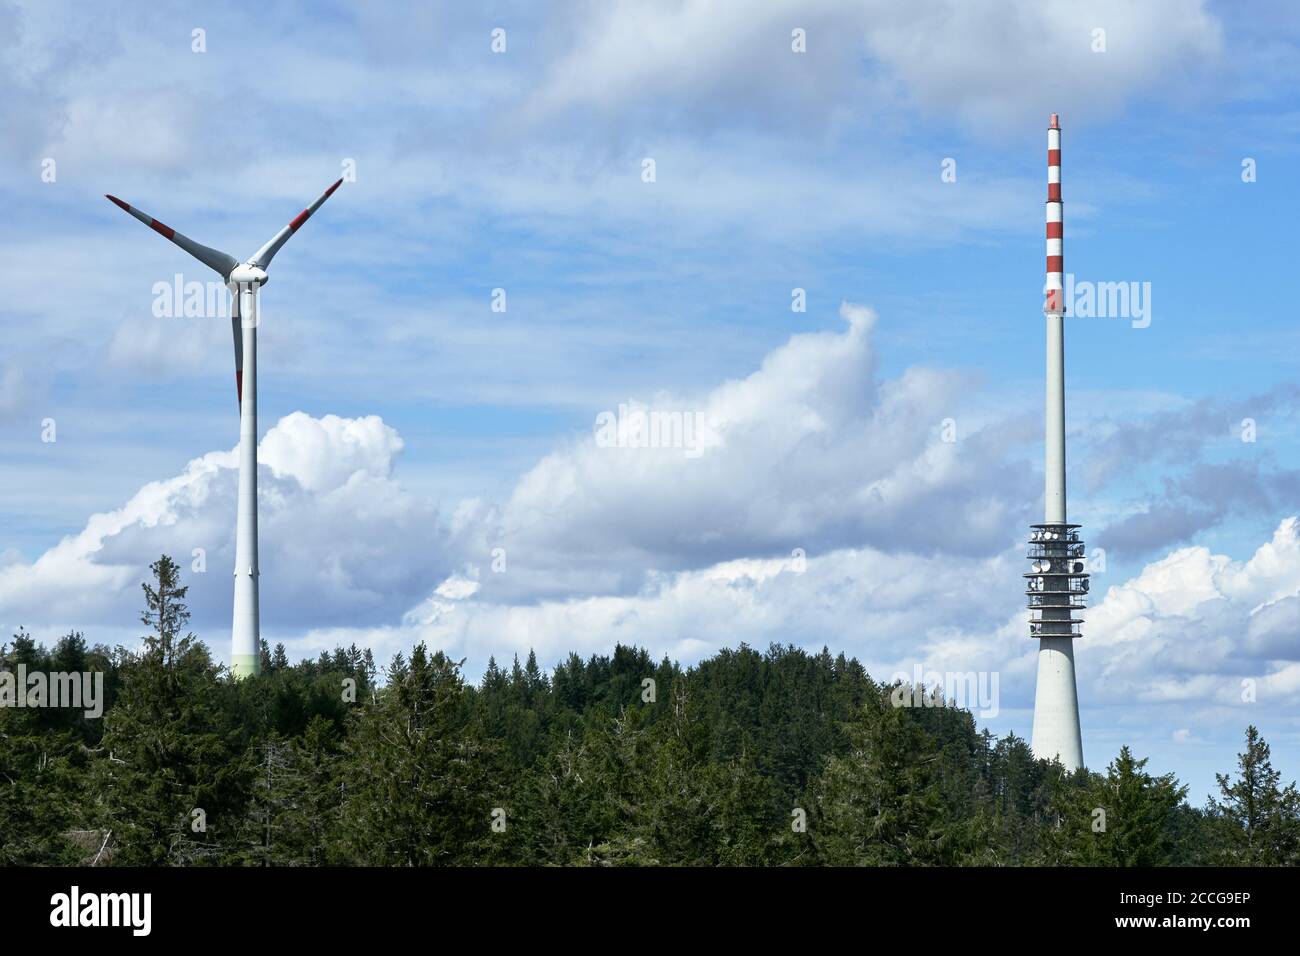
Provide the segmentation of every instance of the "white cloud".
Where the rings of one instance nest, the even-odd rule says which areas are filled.
[[[113,92],[101,88],[76,96],[66,104],[64,121],[56,138],[47,145],[50,153],[66,163],[69,171],[87,169],[103,163],[159,172],[174,172],[192,164],[195,151],[201,141],[201,120],[183,90],[171,85],[157,89]]]
[[[729,0],[718,4],[688,0],[672,7],[640,5],[632,2],[594,3],[571,19],[573,46],[549,65],[547,78],[532,97],[531,110],[544,116],[556,110],[584,107],[613,112],[626,110],[630,103],[657,103],[659,110],[676,110],[719,121],[756,107],[788,107],[787,120],[798,120],[801,106],[819,111],[842,100],[857,68],[853,38],[861,16],[824,3],[767,3],[757,6]],[[792,29],[804,29],[811,54],[792,53]]]
[[[704,423],[698,434],[684,430],[672,435],[690,448],[601,447],[593,433],[581,436],[546,456],[520,478],[506,502],[464,499],[439,518],[437,504],[411,495],[392,476],[403,439],[378,417],[287,415],[268,431],[259,444],[264,621],[269,630],[391,625],[402,619],[451,626],[468,599],[485,608],[556,600],[581,602],[554,616],[586,615],[595,623],[608,596],[637,597],[666,588],[673,572],[714,570],[670,586],[674,594],[713,593],[721,575],[761,584],[754,561],[786,560],[797,548],[812,556],[861,547],[877,554],[967,553],[978,560],[1000,551],[1026,495],[1016,502],[1019,469],[1006,463],[1006,440],[973,430],[954,445],[941,441],[941,421],[961,407],[963,379],[955,374],[913,368],[896,378],[879,377],[870,341],[875,315],[861,306],[843,306],[843,331],[798,334],[769,354],[757,371],[693,398],[662,393],[638,404]],[[19,562],[0,571],[0,605],[11,615],[86,625],[110,615],[128,621],[144,567],[163,550],[182,560],[202,547],[210,570],[194,578],[192,600],[208,628],[225,617],[232,538],[236,459],[230,450],[193,459],[179,476],[147,484],[122,507],[99,515],[30,564]],[[487,571],[495,547],[503,549],[507,572]],[[724,593],[739,595],[744,588],[732,581]]]
[[[1137,576],[1107,590],[1103,599],[1087,616],[1087,639],[1080,647],[1080,660],[1096,667],[1095,691],[1111,701],[1197,701],[1232,706],[1242,703],[1242,680],[1254,681],[1261,701],[1271,696],[1273,704],[1300,685],[1300,617],[1300,523],[1294,515],[1281,521],[1271,538],[1245,562],[1200,547],[1182,548],[1146,566]]]
[[[902,4],[882,0],[848,5],[834,2],[780,2],[755,5],[733,2],[684,2],[671,9],[605,1],[574,18],[572,48],[554,59],[530,106],[542,115],[570,107],[626,116],[638,107],[657,117],[717,125],[757,107],[783,125],[844,118],[846,109],[879,121],[907,104],[988,132],[989,127],[1022,128],[1028,115],[1038,120],[1051,110],[1093,115],[1118,109],[1129,99],[1156,90],[1171,90],[1213,70],[1222,43],[1220,26],[1201,1],[1165,0],[1136,5],[1118,0],[1099,0],[1085,5],[1024,0],[987,5],[948,0]],[[807,53],[791,53],[791,29],[806,30]],[[1094,30],[1104,30],[1105,52],[1094,52]],[[864,54],[875,61],[876,70],[863,70]]]
[[[436,506],[413,497],[390,477],[393,459],[402,448],[400,437],[375,416],[352,420],[295,413],[282,419],[267,432],[260,445],[260,533],[264,623],[270,631],[306,623],[359,622],[386,616],[395,601],[412,603],[447,574],[447,533],[436,521]],[[135,619],[148,563],[166,551],[183,566],[198,629],[220,653],[224,650],[219,634],[229,614],[237,456],[232,450],[212,452],[190,461],[180,475],[145,485],[121,508],[91,516],[83,530],[60,541],[33,562],[13,561],[0,568],[0,606],[9,620],[35,626],[85,628],[94,640],[96,623],[120,627]],[[207,564],[202,574],[191,569],[195,564]]]
[[[341,487],[357,474],[383,479],[390,475],[394,458],[402,451],[403,443],[397,432],[375,415],[351,420],[329,415],[316,419],[300,411],[283,418],[262,440],[259,449],[259,462],[269,466],[276,475],[292,477],[307,491],[322,492]]]
[[[511,554],[511,574],[485,577],[484,592],[490,597],[542,590],[541,568],[583,569],[591,593],[636,589],[642,577],[626,575],[627,568],[666,570],[703,567],[734,558],[787,555],[796,547],[813,554],[859,544],[892,551],[986,554],[1000,550],[1030,498],[1030,476],[1006,459],[1013,439],[962,420],[970,432],[951,444],[941,440],[944,419],[962,414],[966,382],[959,374],[914,368],[891,380],[878,377],[870,332],[876,320],[871,310],[847,304],[840,311],[848,327],[842,332],[796,334],[766,357],[758,371],[693,398],[663,395],[643,403],[652,411],[698,415],[705,426],[697,458],[678,448],[605,447],[589,434],[547,456],[523,476],[500,513],[495,540]]]
[[[484,663],[489,652],[499,658],[533,649],[548,663],[571,651],[586,654],[606,651],[617,642],[647,647],[653,655],[691,661],[742,641],[764,649],[769,643],[792,643],[817,649],[824,645],[857,657],[881,677],[919,661],[949,670],[1016,668],[1025,664],[1007,659],[1026,650],[1027,640],[1008,641],[999,629],[1006,605],[988,601],[989,581],[1004,581],[1013,603],[1017,581],[1012,555],[962,560],[886,554],[873,549],[846,549],[809,557],[802,563],[786,558],[731,560],[698,570],[648,575],[637,594],[575,596],[526,604],[489,602],[476,591],[456,600],[445,588],[406,615],[403,628],[384,635],[384,651],[391,653],[418,639]],[[993,640],[971,640],[963,628],[977,625]]]
[[[568,441],[523,474],[504,503],[468,498],[444,509],[405,490],[393,473],[404,440],[379,417],[286,415],[261,440],[263,615],[267,635],[303,654],[338,640],[372,645],[381,658],[423,638],[481,666],[488,656],[535,648],[547,662],[571,650],[594,653],[620,640],[689,661],[727,644],[788,642],[855,653],[880,677],[919,664],[940,671],[999,671],[1007,700],[1029,705],[1034,657],[1024,621],[1019,534],[1037,486],[1003,427],[972,428],[960,410],[965,383],[952,373],[915,368],[889,379],[878,372],[871,342],[874,313],[845,304],[843,331],[799,334],[771,352],[754,373],[692,397],[666,393],[641,400],[645,408],[700,413],[708,425],[698,458],[679,448],[607,448],[588,433]],[[1260,703],[1276,713],[1300,690],[1300,520],[1288,517],[1249,559],[1240,561],[1199,546],[1175,551],[1101,594],[1101,576],[1078,652],[1082,696],[1091,706],[1167,706],[1187,730],[1186,707],[1197,703],[1239,716],[1242,679],[1256,681]],[[31,563],[9,554],[0,566],[0,607],[13,622],[86,628],[133,620],[146,564],[164,550],[186,563],[195,547],[206,549],[207,574],[187,574],[199,630],[221,654],[228,611],[236,462],[233,450],[196,457],[179,475],[144,486],[121,507],[98,515]],[[959,441],[941,441],[940,422],[957,418]],[[490,567],[497,547],[503,548],[504,571]]]
[[[445,593],[408,614],[403,628],[386,635],[388,650],[420,638],[483,662],[489,652],[499,655],[536,649],[544,661],[570,651],[594,653],[620,642],[689,661],[743,641],[755,646],[788,642],[815,649],[824,645],[857,656],[880,679],[920,664],[930,672],[999,672],[1005,707],[1028,707],[1032,701],[1034,657],[1019,585],[1020,548],[985,558],[926,557],[860,548],[810,555],[801,574],[789,558],[731,560],[701,569],[649,576],[637,594],[572,597],[524,604],[488,601],[478,590],[458,600]],[[1086,615],[1085,638],[1076,644],[1081,698],[1089,708],[1146,713],[1146,720],[1176,722],[1169,731],[1180,743],[1199,740],[1185,724],[1190,713],[1207,720],[1223,718],[1234,729],[1263,715],[1293,715],[1300,670],[1300,520],[1288,516],[1250,559],[1240,561],[1188,547],[1150,564],[1132,578],[1109,589]],[[1288,611],[1282,626],[1266,632],[1258,622],[1281,607]],[[1242,701],[1243,679],[1254,684],[1257,702]]]
[[[1034,0],[986,5],[947,0],[925,4],[879,4],[863,24],[869,50],[904,83],[914,102],[931,112],[952,115],[976,126],[1020,126],[1026,114],[1038,117],[1052,111],[1090,118],[1117,109],[1130,98],[1157,90],[1177,92],[1178,86],[1211,73],[1222,44],[1219,23],[1206,9],[1203,1],[1166,0],[1137,4],[1116,0],[1096,0],[1087,4],[1045,3]],[[1097,29],[1104,32],[1104,52],[1094,51]]]

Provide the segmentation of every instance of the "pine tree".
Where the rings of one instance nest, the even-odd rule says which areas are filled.
[[[937,742],[906,713],[906,708],[892,706],[887,693],[867,703],[858,719],[846,728],[849,741],[848,753],[831,758],[813,791],[808,834],[818,862],[831,865],[950,865],[961,862],[972,841],[971,822],[945,800],[943,781],[950,768]]]
[[[0,707],[0,865],[76,864],[84,859],[74,840],[69,839],[76,827],[77,809],[81,799],[81,757],[75,732],[82,714],[50,708],[14,708],[15,699]],[[26,700],[27,687],[17,685],[16,677],[20,664],[30,671],[51,671],[53,657],[20,626],[10,645],[0,645],[0,670],[14,676],[13,694]],[[71,636],[59,645],[67,649],[69,640],[75,653],[77,643]]]
[[[301,736],[294,741],[293,755],[300,791],[290,831],[302,857],[308,865],[317,866],[350,862],[339,847],[344,791],[344,782],[340,775],[339,736],[332,721],[319,715],[312,718]]]
[[[513,775],[509,805],[513,812],[508,849],[514,861],[529,865],[570,865],[582,862],[589,847],[603,842],[609,829],[608,793],[603,790],[592,755],[581,733],[570,730],[557,737],[534,767]]]
[[[492,812],[502,794],[486,776],[488,750],[476,725],[470,721],[469,700],[457,665],[440,652],[430,656],[422,643],[412,651],[409,663],[399,657],[390,668],[390,685],[350,720],[340,777],[346,785],[342,813],[341,836],[354,864],[409,866],[471,864],[492,853]]]
[[[1136,759],[1126,745],[1108,766],[1105,778],[1082,770],[1071,777],[1062,774],[1055,782],[1049,815],[1052,826],[1043,839],[1045,861],[1057,865],[1079,865],[1132,867],[1169,865],[1174,861],[1176,812],[1187,791],[1172,774],[1153,776],[1143,770],[1149,759]]]
[[[1050,764],[1035,759],[1027,742],[1013,733],[996,742],[988,732],[982,758],[986,765],[987,783],[987,804],[983,809],[987,814],[987,823],[991,830],[987,843],[992,857],[988,862],[1000,865],[1023,865],[1032,861],[1038,853],[1038,843],[1047,813]]]
[[[253,780],[237,847],[226,855],[222,862],[268,866],[319,866],[334,862],[348,862],[338,851],[342,783],[338,771],[337,735],[332,720],[315,714],[299,737],[289,739],[274,731],[250,747],[246,758]]]
[[[684,670],[666,658],[656,664],[643,648],[616,646],[611,656],[570,654],[547,677],[533,652],[504,672],[492,658],[479,687],[466,687],[455,663],[421,645],[393,660],[380,687],[372,653],[352,644],[291,666],[283,644],[269,652],[266,674],[246,681],[228,680],[192,632],[178,568],[165,556],[151,566],[142,619],[149,630],[138,653],[88,646],[80,632],[65,635],[51,652],[22,630],[0,648],[0,670],[104,671],[107,708],[102,722],[60,708],[0,708],[0,864],[430,865],[527,864],[531,865],[1050,864],[1131,866],[1200,863],[1293,865],[1300,860],[1300,795],[1271,766],[1268,746],[1251,726],[1237,778],[1219,777],[1220,797],[1197,811],[1172,775],[1154,776],[1125,747],[1102,775],[1036,760],[1023,740],[977,732],[970,713],[951,707],[891,707],[888,693],[853,660],[776,644],[762,654],[741,645]],[[339,694],[344,678],[356,681],[357,696]]]
[[[218,679],[218,668],[192,633],[182,633],[190,617],[176,564],[166,554],[150,566],[156,585],[143,584],[146,606],[140,620],[151,628],[139,655],[125,655],[129,662],[117,703],[105,716],[104,735],[95,761],[95,818],[102,830],[112,830],[117,862],[153,865],[211,860],[219,854],[219,841],[235,839],[247,778],[240,758],[245,744],[241,730],[229,720],[234,711]]]
[[[1170,829],[1174,811],[1185,795],[1187,788],[1179,785],[1173,774],[1155,777],[1143,772],[1149,759],[1136,760],[1126,745],[1115,760],[1108,766],[1107,789],[1114,795],[1104,837],[1099,843],[1101,862],[1106,865],[1125,866],[1145,866],[1166,865],[1170,862],[1173,845]]]
[[[1228,775],[1216,774],[1221,799],[1210,798],[1208,810],[1219,844],[1213,862],[1237,866],[1293,866],[1300,863],[1300,795],[1294,782],[1284,788],[1280,786],[1280,773],[1271,766],[1271,749],[1252,724],[1246,731],[1246,751],[1238,755],[1239,778],[1234,782]]]
[[[291,827],[290,820],[297,809],[295,799],[302,787],[292,760],[293,748],[292,743],[274,732],[250,748],[249,759],[252,781],[251,792],[239,838],[239,856],[246,862],[262,866],[285,866],[302,865],[307,861],[297,853],[295,833],[284,832]]]
[[[593,710],[586,740],[596,787],[604,795],[595,813],[597,821],[596,834],[583,855],[582,863],[595,866],[660,865],[674,861],[661,859],[644,833],[650,815],[644,807],[644,785],[651,748],[647,714],[644,708],[632,706],[613,717],[603,715],[601,707]]]
[[[716,864],[716,827],[724,795],[711,777],[707,760],[707,728],[697,716],[684,680],[678,679],[671,688],[665,704],[670,710],[666,719],[647,729],[641,746],[630,753],[631,773],[624,778],[634,785],[623,790],[631,808],[630,832],[660,862],[702,866]]]

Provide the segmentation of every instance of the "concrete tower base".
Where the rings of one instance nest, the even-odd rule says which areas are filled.
[[[1074,771],[1083,766],[1082,750],[1072,637],[1045,637],[1040,640],[1037,682],[1031,745],[1033,756],[1044,759],[1058,759],[1067,771]]]

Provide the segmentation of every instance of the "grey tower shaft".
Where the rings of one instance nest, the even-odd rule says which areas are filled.
[[[239,304],[242,338],[242,380],[233,611],[232,632],[231,671],[237,677],[255,676],[260,669],[259,587],[257,483],[257,384],[256,339],[258,320],[258,282],[243,282],[234,290]]]
[[[1057,116],[1053,113],[1048,132],[1048,178],[1045,303],[1046,373],[1044,473],[1044,523],[1032,527],[1029,541],[1031,570],[1026,576],[1031,636],[1039,640],[1038,666],[1031,748],[1036,757],[1059,760],[1068,771],[1078,770],[1083,764],[1073,642],[1081,633],[1082,620],[1072,616],[1085,606],[1089,583],[1084,561],[1085,548],[1076,525],[1068,524],[1066,500],[1064,361],[1063,240],[1063,207],[1061,195],[1061,133]]]

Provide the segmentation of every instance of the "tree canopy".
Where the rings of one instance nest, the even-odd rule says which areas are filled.
[[[284,645],[263,648],[263,674],[235,681],[192,632],[178,566],[164,555],[152,565],[141,620],[146,629],[138,650],[92,646],[76,631],[47,649],[22,629],[0,648],[0,671],[94,671],[105,675],[103,719],[62,708],[0,708],[0,864],[317,866],[321,865],[583,865],[804,866],[831,865],[1295,865],[1300,859],[1300,794],[1271,765],[1268,745],[1251,725],[1235,774],[1219,776],[1219,795],[1201,809],[1187,805],[1186,790],[1172,775],[1152,776],[1126,746],[1101,774],[1034,759],[1024,739],[979,732],[971,714],[954,706],[895,706],[920,697],[874,681],[855,659],[783,645],[725,649],[687,669],[629,646],[584,659],[572,653],[547,672],[532,652],[502,668],[494,658],[477,684],[465,678],[461,663],[421,644],[394,658],[381,676],[370,651],[351,646],[293,664]]]

